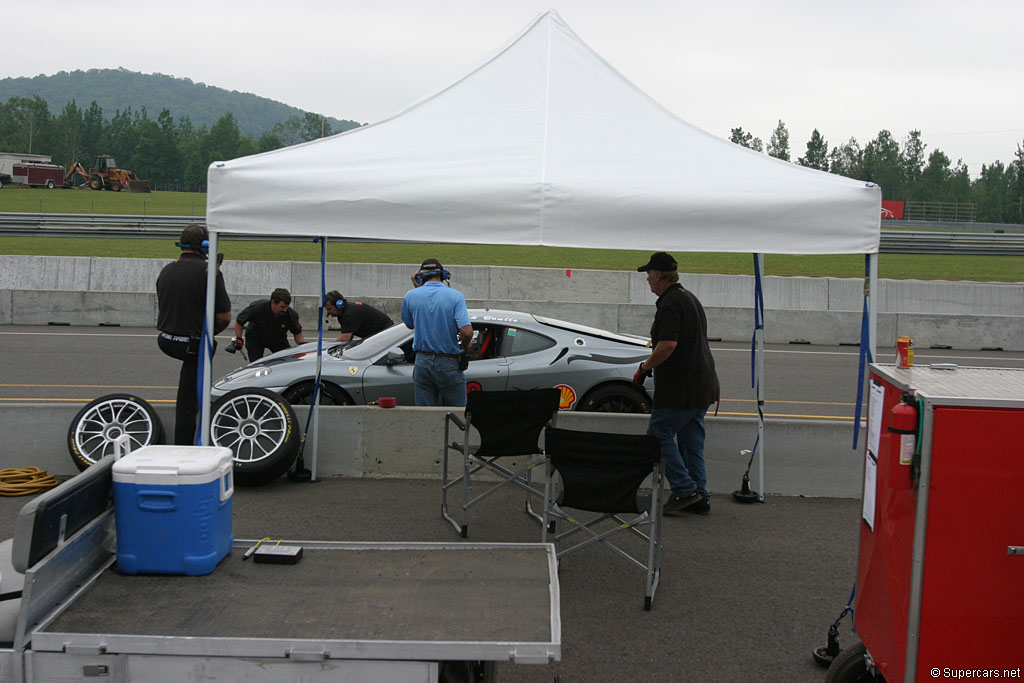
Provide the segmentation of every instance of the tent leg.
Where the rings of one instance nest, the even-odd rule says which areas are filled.
[[[209,343],[202,346],[201,353],[205,355],[203,361],[202,398],[200,408],[200,441],[203,446],[211,445],[210,432],[211,406],[212,360],[213,341],[215,337],[214,328],[215,297],[216,291],[216,276],[219,269],[216,263],[218,237],[216,231],[209,231],[208,238],[209,249],[208,254],[214,257],[208,260],[205,311],[205,326],[209,334]],[[213,267],[208,267],[212,263]]]
[[[869,272],[868,295],[868,304],[869,348],[872,358],[877,358],[877,337],[878,265],[878,254],[868,254]]]
[[[759,467],[758,472],[758,501],[763,503],[765,490],[764,467],[764,446],[765,442],[763,409],[765,396],[764,391],[765,380],[764,369],[764,356],[765,358],[763,319],[762,327],[756,330],[757,340],[757,398],[759,410],[758,437],[758,451],[757,455]],[[759,267],[759,273],[763,275],[764,271],[764,254],[756,254]]]

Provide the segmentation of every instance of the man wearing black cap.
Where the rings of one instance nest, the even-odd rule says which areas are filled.
[[[647,433],[659,439],[672,495],[662,509],[668,515],[684,510],[708,515],[710,508],[703,451],[705,436],[704,416],[708,407],[718,399],[718,382],[714,361],[707,340],[707,324],[705,312],[697,297],[679,284],[676,261],[666,252],[656,252],[638,271],[647,273],[647,281],[652,292],[658,296],[655,319],[651,329],[652,353],[641,364],[634,378],[635,383],[642,385],[644,377],[654,374],[655,388],[652,410]]]
[[[194,445],[198,407],[198,366],[206,303],[208,235],[207,229],[200,225],[190,225],[185,227],[177,244],[182,251],[180,258],[162,268],[156,283],[158,302],[158,345],[162,352],[182,362],[176,399],[174,444],[179,445]],[[231,320],[231,306],[222,275],[218,270],[216,276],[214,329],[210,337],[226,328]]]
[[[324,303],[327,314],[338,318],[341,334],[336,341],[350,341],[354,336],[364,339],[391,327],[394,323],[385,313],[370,305],[359,301],[351,301],[344,298],[338,290],[332,290],[326,293]]]
[[[451,276],[437,259],[426,259],[412,278],[414,286],[404,297],[401,315],[402,321],[414,331],[413,345],[415,363],[413,374],[416,406],[449,406],[460,407],[466,405],[466,385],[461,351],[469,348],[472,330],[463,294],[445,285]]]

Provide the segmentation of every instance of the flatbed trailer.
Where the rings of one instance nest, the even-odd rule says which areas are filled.
[[[403,543],[283,541],[303,548],[302,558],[295,565],[259,563],[244,559],[244,551],[257,541],[236,540],[231,553],[207,576],[126,575],[118,572],[111,546],[112,509],[108,509],[27,571],[14,646],[0,652],[0,681],[77,681],[98,678],[111,681],[333,681],[342,680],[445,681],[447,670],[471,670],[483,680],[492,680],[495,661],[543,664],[560,659],[559,587],[553,547],[549,544]]]

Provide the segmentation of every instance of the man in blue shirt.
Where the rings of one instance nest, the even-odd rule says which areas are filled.
[[[415,354],[415,364],[413,374],[416,406],[447,406],[460,407],[466,405],[466,385],[461,358],[462,351],[469,349],[472,332],[464,295],[446,285],[451,275],[436,259],[428,259],[423,262],[419,271],[412,276],[414,287],[404,297],[401,314],[402,322],[414,330],[413,347]]]

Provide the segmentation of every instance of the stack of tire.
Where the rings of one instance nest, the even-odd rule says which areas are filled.
[[[229,392],[215,401],[212,407],[210,422],[210,444],[229,448],[233,455],[235,484],[242,486],[259,486],[276,480],[292,466],[299,452],[301,440],[295,414],[290,404],[273,391],[257,388],[247,388]],[[79,470],[84,470],[105,456],[115,454],[117,438],[126,434],[129,439],[129,451],[163,442],[164,430],[159,417],[149,403],[138,397],[126,394],[110,394],[93,400],[78,412],[68,429],[67,438],[69,453]]]

